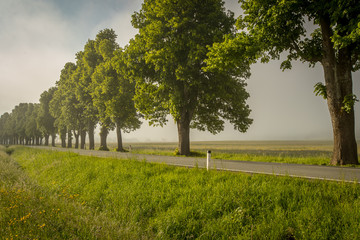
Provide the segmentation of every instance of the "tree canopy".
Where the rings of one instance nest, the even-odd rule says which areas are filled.
[[[116,35],[113,29],[104,29],[98,33],[95,40],[88,40],[83,51],[76,52],[76,63],[69,62],[64,65],[55,87],[43,92],[40,97],[39,104],[22,103],[15,107],[11,113],[3,114],[0,119],[0,143],[7,144],[41,144],[44,137],[47,146],[51,135],[53,146],[57,131],[59,133],[63,147],[72,147],[73,135],[75,138],[75,148],[85,148],[86,131],[89,136],[89,148],[94,150],[94,130],[98,122],[105,128],[105,139],[109,130],[116,126],[119,140],[118,150],[123,151],[121,131],[129,132],[139,128],[141,124],[139,115],[134,105],[133,97],[135,90],[135,83],[131,83],[125,74],[123,53],[116,42]],[[66,135],[68,140],[66,145]]]
[[[195,128],[201,130],[207,130],[214,134],[224,130],[224,119],[228,120],[234,125],[236,130],[243,132],[247,130],[252,121],[249,117],[250,110],[245,100],[250,96],[245,89],[244,75],[240,77],[233,76],[230,72],[222,71],[204,71],[209,45],[222,41],[224,34],[232,33],[234,21],[233,13],[225,11],[224,2],[219,0],[200,1],[202,0],[187,1],[145,0],[140,11],[134,14],[132,23],[135,28],[139,29],[139,33],[126,49],[130,71],[136,83],[135,103],[140,112],[153,124],[164,125],[167,120],[166,116],[170,114],[177,124],[179,140],[179,154],[190,155],[189,134],[190,128]]]
[[[231,68],[240,69],[254,63],[254,59],[259,59],[263,62],[267,62],[271,59],[278,59],[285,53],[286,57],[280,66],[283,70],[292,68],[292,61],[297,60],[308,63],[310,67],[319,62],[324,68],[325,85],[321,82],[316,85],[315,91],[327,99],[333,127],[334,137],[334,154],[332,160],[333,164],[358,164],[357,150],[354,129],[354,118],[353,105],[356,99],[352,91],[352,79],[351,72],[359,69],[360,40],[359,36],[360,20],[360,6],[357,0],[321,0],[317,1],[305,0],[284,1],[274,0],[240,0],[244,14],[238,18],[237,23],[238,32],[234,35],[228,36],[222,44],[214,44],[209,56],[210,57],[208,69],[227,69]]]

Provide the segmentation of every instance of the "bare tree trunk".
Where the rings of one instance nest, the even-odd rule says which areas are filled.
[[[178,150],[180,155],[190,155],[190,120],[188,119],[182,119],[184,120],[180,120],[177,122],[178,134]]]
[[[45,144],[43,145],[48,146],[49,144],[49,138],[50,136],[49,135],[45,135]]]
[[[88,130],[89,140],[89,148],[90,150],[94,150],[95,148],[95,143],[94,134],[95,124],[91,124],[93,123],[89,124]]]
[[[51,134],[52,144],[51,142],[52,147],[55,147],[55,144],[56,134],[54,133]]]
[[[85,149],[86,139],[86,130],[84,129],[82,129],[80,133],[80,147],[81,149]]]
[[[109,151],[108,147],[107,146],[107,136],[109,132],[109,130],[104,126],[102,126],[100,130],[100,146],[99,150],[108,151]]]
[[[79,131],[74,130],[73,133],[74,131],[75,143],[75,149],[78,149],[79,147],[79,135],[80,137]]]
[[[117,151],[123,152],[124,151],[122,141],[122,136],[121,129],[118,125],[118,123],[116,127],[117,141]]]
[[[332,123],[334,142],[333,155],[331,163],[333,165],[358,164],[357,145],[355,135],[355,124],[354,111],[352,108],[348,113],[344,108],[344,103],[343,102],[347,96],[353,96],[351,68],[351,57],[347,48],[340,49],[338,53],[338,59],[336,58],[336,54],[331,40],[332,32],[329,19],[324,17],[320,19],[323,42],[323,52],[324,54],[322,62],[324,72],[326,87],[327,101]]]
[[[61,145],[61,147],[66,148],[66,128],[62,128],[60,131]]]
[[[67,144],[67,148],[72,148],[72,134],[71,130],[68,130],[67,136],[68,138]]]

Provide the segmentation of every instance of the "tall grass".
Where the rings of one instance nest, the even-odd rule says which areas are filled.
[[[0,149],[0,239],[103,239],[115,239],[121,236],[126,237],[126,233],[123,233],[120,224],[99,211],[96,212],[92,209],[84,206],[70,196],[61,197],[48,189],[38,184],[35,178],[30,178],[17,163],[4,153],[4,149]]]
[[[108,159],[80,156],[75,154],[19,148],[11,155],[16,160],[35,183],[35,189],[30,191],[39,192],[44,195],[44,201],[50,205],[47,211],[60,205],[62,217],[49,217],[48,221],[52,220],[64,224],[60,228],[50,230],[42,235],[50,238],[55,230],[60,233],[54,237],[62,238],[63,231],[68,234],[66,229],[74,224],[77,230],[77,238],[120,239],[297,239],[360,239],[360,187],[356,184],[328,182],[317,180],[307,180],[284,177],[253,175],[182,168],[178,168],[160,164],[153,164],[131,160]],[[40,212],[43,206],[37,206],[40,195],[35,195],[35,201],[15,218],[26,216],[28,209],[35,208],[34,212]],[[108,222],[119,229],[116,233],[99,235],[96,229],[109,229]],[[20,227],[14,230],[7,226],[3,232],[9,236],[22,231]],[[9,217],[1,221],[1,226],[8,224],[13,217],[9,210]],[[11,207],[10,199],[1,201],[2,206]],[[32,228],[37,231],[44,221],[38,221]],[[22,169],[17,166],[15,176],[23,174]],[[98,215],[104,216],[102,222],[96,221]],[[65,219],[77,218],[67,225]]]

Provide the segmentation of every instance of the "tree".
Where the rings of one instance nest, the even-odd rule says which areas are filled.
[[[94,105],[92,96],[91,95],[93,90],[92,87],[92,81],[91,77],[97,66],[99,61],[99,57],[95,50],[95,40],[89,40],[84,47],[84,51],[81,51],[76,54],[77,64],[76,74],[79,74],[80,77],[76,87],[76,96],[78,100],[82,106],[83,110],[83,117],[86,124],[86,130],[88,131],[89,139],[89,149],[95,149],[94,130],[98,121],[98,113],[97,109]]]
[[[56,82],[56,90],[54,93],[53,99],[50,102],[50,111],[52,115],[56,118],[55,123],[59,131],[60,136],[62,143],[62,147],[66,147],[65,139],[67,133],[68,141],[67,147],[72,148],[72,132],[71,132],[76,124],[77,116],[78,115],[74,105],[76,100],[72,87],[71,78],[76,69],[75,63],[67,62],[61,72],[59,81]]]
[[[52,99],[49,104],[49,110],[51,114],[55,119],[55,120],[54,124],[58,131],[61,142],[61,147],[65,148],[66,146],[66,126],[64,120],[62,119],[63,117],[61,109],[61,102],[62,98],[61,94],[58,90],[58,87],[55,87],[55,91]]]
[[[15,139],[14,144],[23,144],[25,143],[26,133],[25,134],[26,129],[26,125],[28,118],[27,120],[25,114],[27,111],[28,107],[28,103],[20,103],[19,105],[15,106],[15,107],[12,111],[11,116],[12,114],[12,119],[14,126],[14,133]]]
[[[102,122],[107,121],[103,118],[110,118],[111,122],[116,125],[117,143],[118,141],[117,151],[124,151],[122,141],[122,135],[121,131],[128,132],[138,129],[141,125],[139,118],[140,116],[137,112],[133,100],[135,92],[135,84],[124,77],[125,75],[126,67],[124,70],[124,61],[122,49],[119,49],[107,56],[109,57],[104,56],[105,62],[98,66],[93,76],[94,81],[102,84],[97,84],[94,93],[94,103],[100,107],[98,112],[103,112]]]
[[[119,48],[118,44],[116,42],[117,35],[115,34],[114,30],[110,29],[104,29],[98,33],[94,42],[95,55],[97,60],[96,68],[92,76],[92,90],[91,95],[93,99],[94,106],[97,108],[98,116],[101,128],[100,131],[100,150],[108,150],[107,143],[106,141],[109,131],[114,128],[114,123],[111,118],[111,116],[108,112],[107,106],[105,102],[110,100],[113,95],[114,94],[109,92],[115,90],[106,91],[107,83],[104,83],[104,81],[108,81],[108,79],[112,79],[112,81],[116,81],[118,79],[112,73],[116,73],[111,66],[111,59],[115,50]],[[108,96],[107,94],[112,94]]]
[[[353,105],[357,99],[352,90],[352,71],[357,71],[360,66],[359,56],[360,52],[360,3],[356,0],[298,0],[288,1],[266,0],[241,0],[244,16],[240,16],[237,22],[239,33],[234,37],[230,37],[222,44],[215,45],[210,55],[212,64],[216,69],[216,65],[222,66],[239,66],[247,62],[243,59],[258,57],[266,62],[270,59],[279,59],[282,53],[286,53],[288,58],[281,63],[281,69],[291,69],[291,61],[296,60],[309,63],[311,67],[318,63],[322,65],[324,71],[325,85],[321,83],[316,85],[316,93],[322,95],[327,101],[332,123],[334,140],[333,156],[331,161],[332,165],[358,164],[357,146],[355,136],[355,126]],[[308,32],[306,26],[312,23],[316,30]],[[251,51],[245,51],[250,41],[255,43],[255,47],[250,47]],[[226,65],[220,62],[229,62]]]
[[[36,121],[37,117],[40,107],[40,105],[38,104],[29,103],[28,106],[27,110],[25,114],[26,119],[25,132],[27,137],[30,141],[29,143],[33,145],[40,145],[41,143],[42,135],[39,129]]]
[[[5,112],[0,118],[0,138],[1,142],[0,143],[3,144],[7,145],[10,144],[10,136],[8,131],[7,128],[8,123],[11,119],[10,114],[7,112]]]
[[[249,117],[250,111],[246,101],[249,96],[245,89],[246,85],[244,81],[246,74],[240,77],[235,77],[228,72],[214,71],[205,72],[202,68],[206,66],[204,61],[208,52],[207,46],[222,41],[224,34],[230,34],[233,30],[234,19],[232,12],[225,12],[224,2],[220,0],[197,0],[191,1],[145,0],[140,12],[134,14],[132,23],[135,28],[139,29],[139,33],[126,49],[129,71],[136,83],[135,104],[146,119],[150,120],[150,124],[161,126],[167,122],[166,117],[169,113],[174,119],[177,125],[179,139],[178,148],[180,155],[190,155],[190,128],[195,128],[201,130],[207,130],[214,134],[224,130],[224,119],[229,120],[238,131],[245,132],[252,122]]]
[[[40,102],[40,106],[37,118],[37,122],[39,130],[40,130],[45,138],[45,146],[49,146],[49,139],[50,135],[52,137],[52,141],[51,145],[55,147],[56,130],[57,130],[55,126],[55,118],[51,115],[50,110],[50,101],[51,101],[56,90],[56,89],[57,88],[53,87],[46,91],[45,91],[41,94],[39,102]]]

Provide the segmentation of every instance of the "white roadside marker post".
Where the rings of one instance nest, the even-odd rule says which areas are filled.
[[[207,152],[207,170],[209,170],[211,157],[211,152],[209,149]]]

